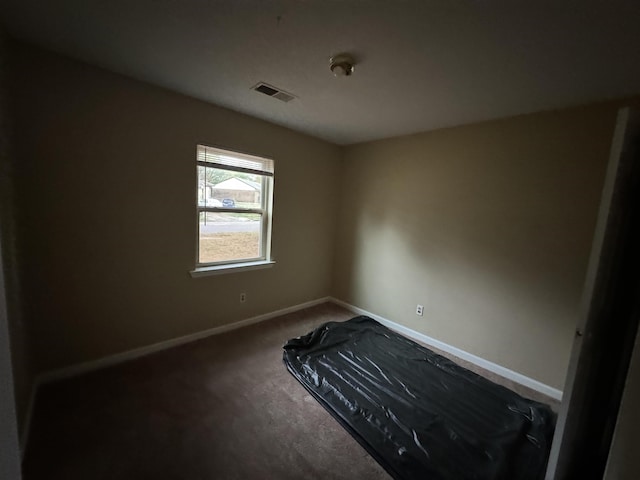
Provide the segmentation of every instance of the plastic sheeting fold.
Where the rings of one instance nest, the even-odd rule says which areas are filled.
[[[283,359],[289,371],[367,450],[395,479],[448,480],[454,479],[493,480],[531,480],[543,478],[556,418],[548,406],[525,398],[470,371],[418,344],[390,330],[368,317],[360,316],[345,322],[328,322],[306,335],[290,340],[284,347]]]

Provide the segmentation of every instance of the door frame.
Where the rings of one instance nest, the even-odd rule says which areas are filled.
[[[581,313],[577,326],[560,411],[546,473],[546,480],[561,480],[577,478],[586,480],[603,478],[614,432],[639,323],[640,271],[640,254],[637,247],[640,243],[640,213],[637,207],[640,203],[640,113],[625,107],[618,112],[609,160],[583,293]]]

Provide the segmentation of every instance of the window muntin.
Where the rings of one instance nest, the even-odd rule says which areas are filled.
[[[201,145],[197,146],[197,200],[198,238],[196,263],[198,267],[244,263],[270,260],[271,213],[274,165],[273,160]]]

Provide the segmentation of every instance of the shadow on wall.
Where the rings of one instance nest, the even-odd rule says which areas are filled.
[[[534,115],[346,147],[339,249],[336,262],[338,296],[440,340],[558,388],[562,388],[594,228],[616,108],[595,108]],[[415,304],[425,304],[425,318],[414,316]]]

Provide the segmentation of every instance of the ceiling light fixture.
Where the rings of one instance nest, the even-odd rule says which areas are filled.
[[[353,58],[348,54],[344,53],[342,54],[336,55],[330,58],[329,62],[331,70],[336,77],[349,76],[353,74],[355,62]]]

